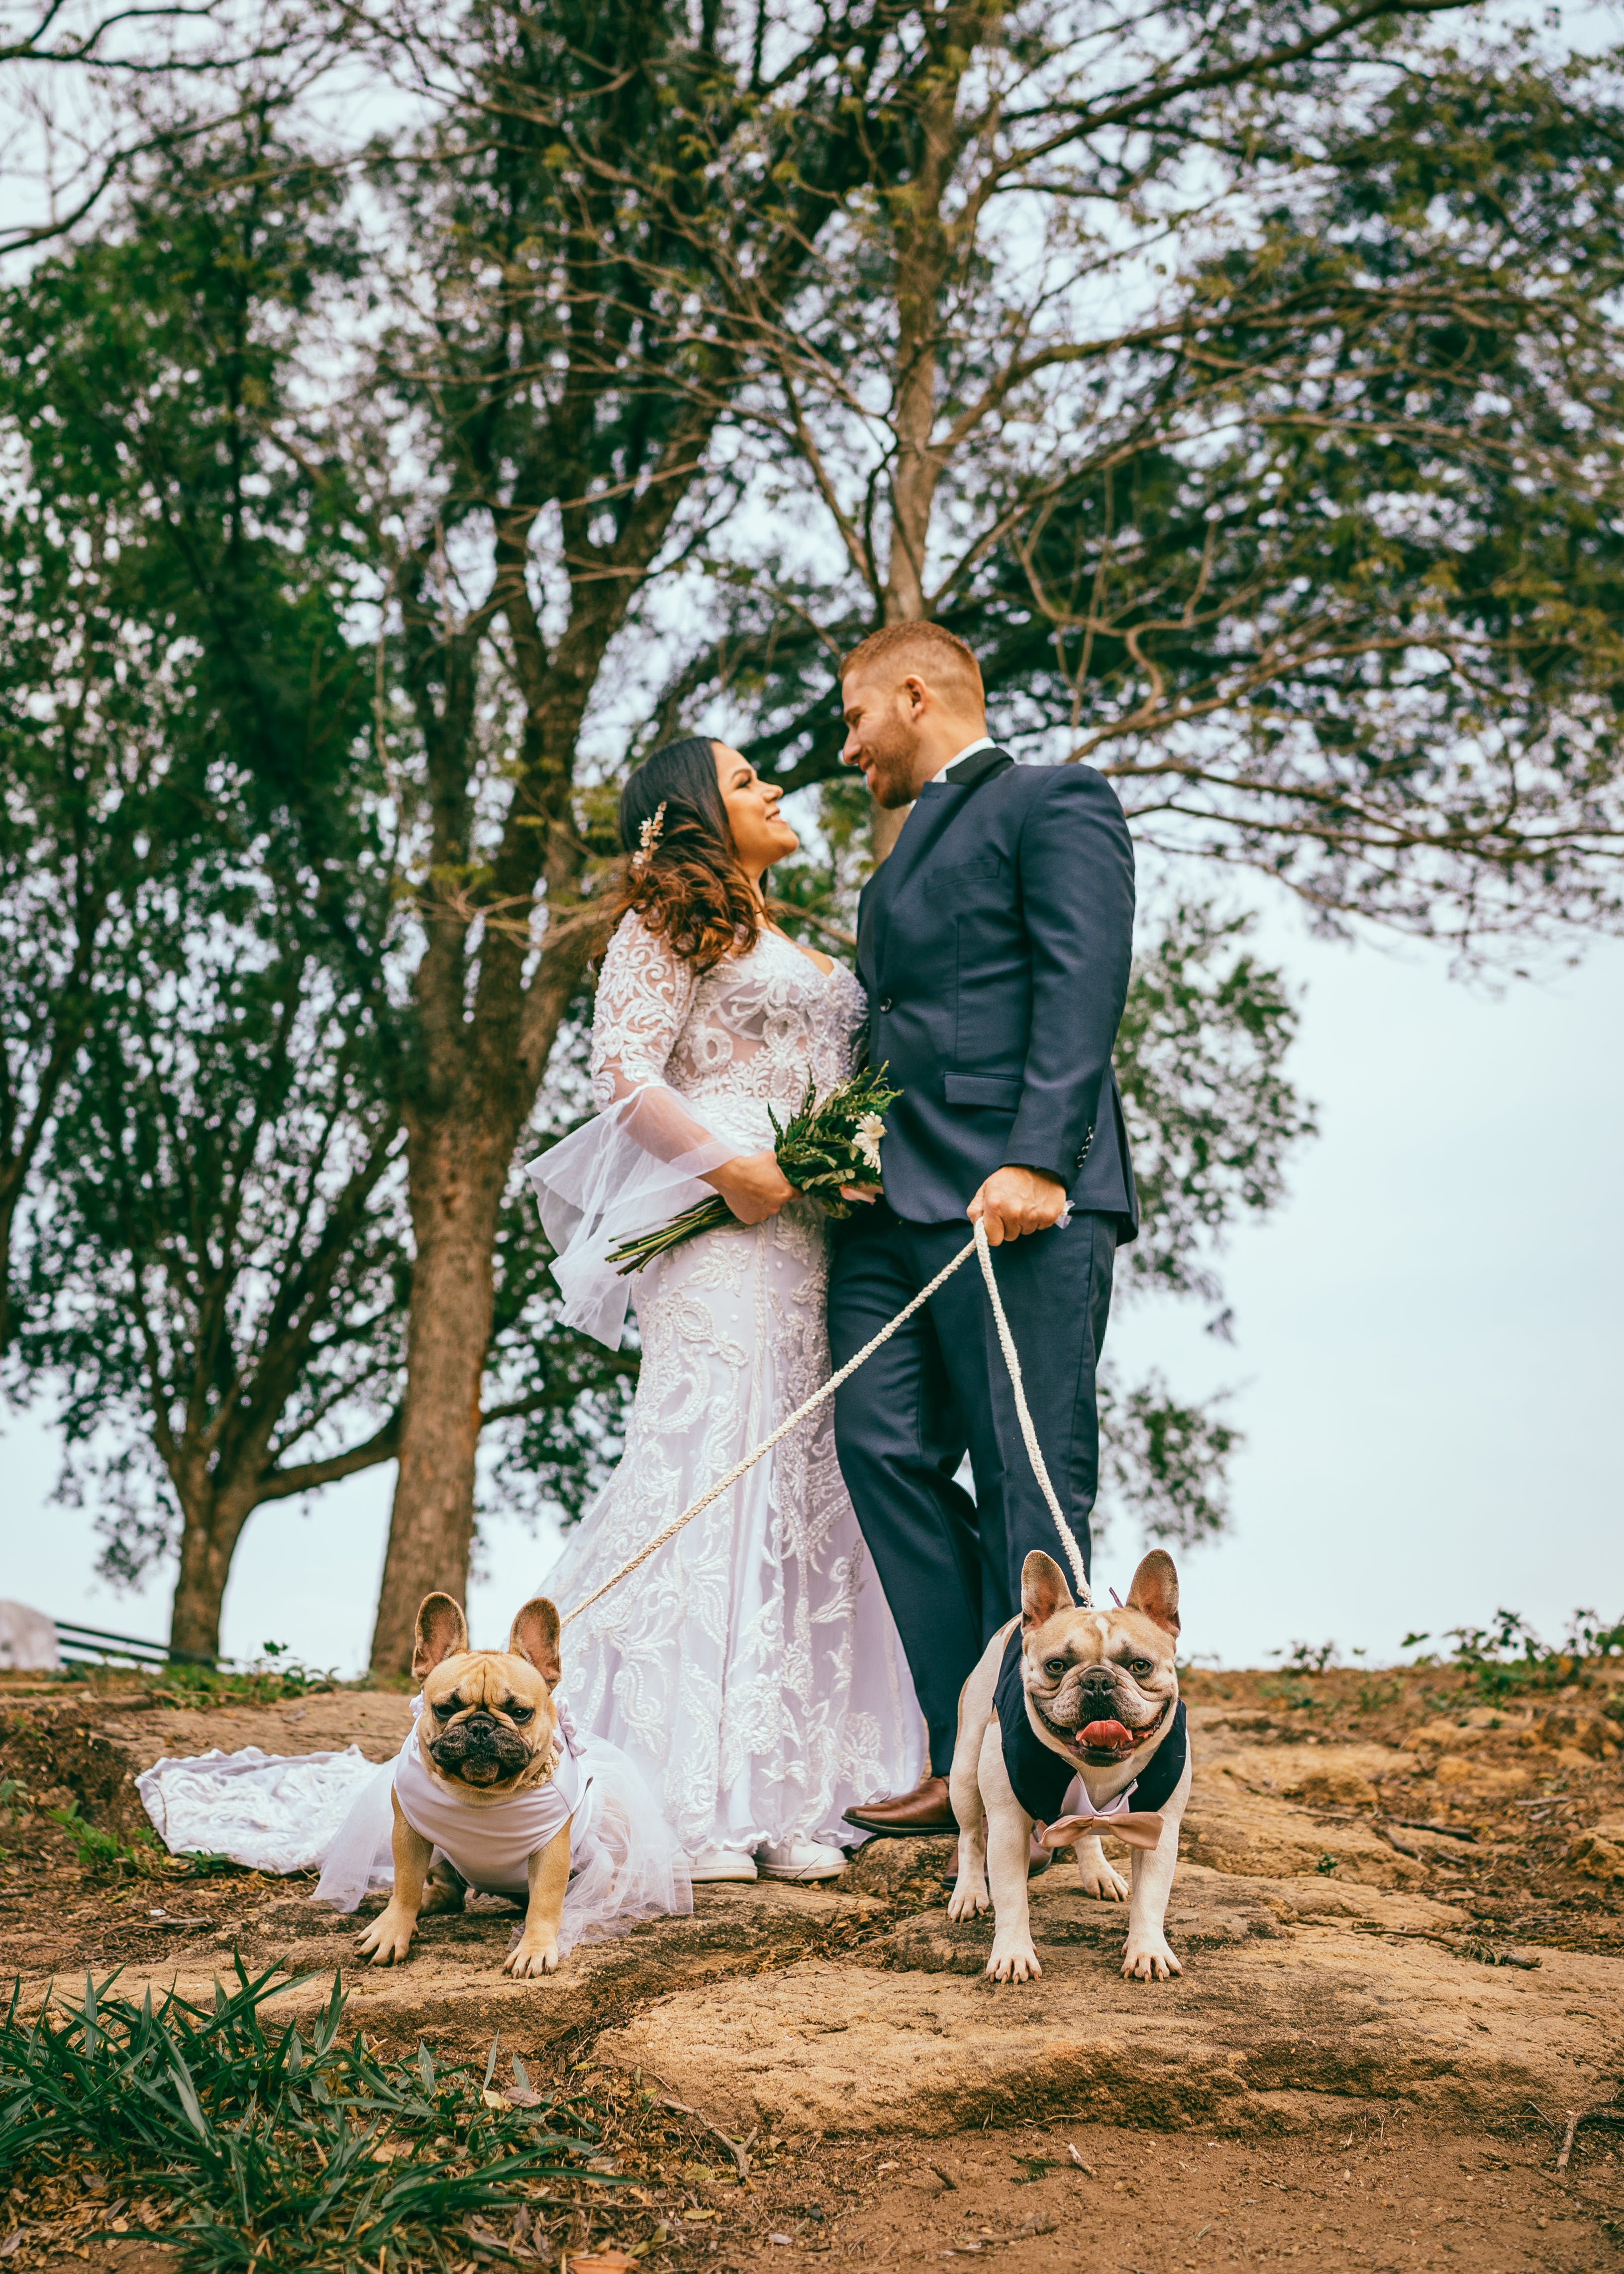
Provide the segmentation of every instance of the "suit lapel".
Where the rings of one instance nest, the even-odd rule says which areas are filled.
[[[888,920],[899,892],[976,789],[1014,763],[1007,752],[993,748],[960,763],[947,781],[929,787],[916,802],[890,855],[864,890],[859,915],[860,965],[867,956],[869,969],[877,975],[878,960],[883,952]]]
[[[867,889],[865,899],[872,903],[868,943],[872,968],[877,978],[880,960],[883,954],[890,915],[899,891],[970,794],[966,790],[938,784],[927,789],[916,802],[891,852]]]

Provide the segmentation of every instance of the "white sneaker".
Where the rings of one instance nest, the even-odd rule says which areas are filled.
[[[770,1879],[799,1881],[819,1881],[838,1877],[846,1868],[846,1857],[839,1847],[803,1839],[793,1839],[784,1843],[764,1843],[756,1853],[756,1864],[762,1876]]]
[[[706,1849],[689,1859],[689,1878],[694,1884],[722,1882],[754,1882],[758,1877],[756,1864],[748,1851],[715,1847]]]

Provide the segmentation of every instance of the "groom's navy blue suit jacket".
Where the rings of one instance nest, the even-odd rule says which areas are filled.
[[[889,1110],[881,1159],[887,1201],[898,1216],[920,1224],[959,1218],[984,1178],[1006,1163],[1046,1171],[1065,1182],[1075,1208],[1118,1216],[1120,1240],[1138,1232],[1137,1201],[1111,1053],[1128,987],[1134,902],[1133,856],[1123,809],[1105,779],[1090,767],[1019,767],[1004,751],[989,749],[958,763],[947,781],[925,787],[890,855],[862,892],[856,965],[869,1003],[868,1062],[885,1065],[902,1095]]]

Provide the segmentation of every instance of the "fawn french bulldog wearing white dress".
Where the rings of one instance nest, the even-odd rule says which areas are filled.
[[[395,1879],[389,1903],[359,1936],[359,1947],[379,1964],[406,1960],[419,1916],[462,1909],[467,1885],[521,1896],[527,1901],[523,1931],[503,1967],[518,1977],[553,1972],[559,1962],[560,1924],[571,1866],[571,1823],[581,1796],[580,1774],[551,1694],[560,1675],[558,1614],[550,1600],[534,1598],[515,1615],[506,1652],[470,1652],[462,1608],[444,1593],[431,1593],[419,1607],[412,1671],[423,1685],[424,1709],[397,1764],[393,1791]]]

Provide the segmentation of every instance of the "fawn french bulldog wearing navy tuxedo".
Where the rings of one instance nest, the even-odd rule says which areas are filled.
[[[970,1236],[965,1209],[984,1179],[1004,1164],[1044,1171],[1065,1184],[1074,1209],[1069,1222],[996,1247],[994,1265],[1021,1359],[1025,1387],[1050,1474],[1086,1555],[1099,1466],[1094,1373],[1106,1325],[1116,1246],[1137,1235],[1137,1201],[1111,1053],[1128,986],[1134,901],[1132,848],[1119,802],[1099,772],[1082,766],[1022,767],[997,748],[975,749],[921,790],[891,855],[863,890],[857,967],[869,1002],[868,1057],[903,1092],[886,1114],[882,1201],[838,1227],[830,1290],[831,1352],[838,1367],[905,1305]],[[1053,1521],[1032,1474],[983,1284],[972,1261],[836,1394],[840,1465],[902,1638],[929,1732],[931,1769],[944,1776],[951,1762],[959,1690],[993,1633],[1019,1609],[1026,1551],[1056,1552]],[[953,1480],[967,1449],[976,1497]]]

